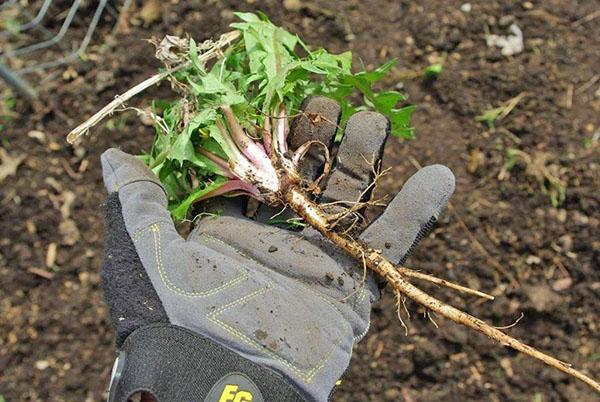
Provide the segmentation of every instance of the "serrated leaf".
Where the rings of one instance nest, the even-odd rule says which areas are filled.
[[[179,87],[187,99],[183,110],[183,101],[175,101],[169,105],[160,105],[162,124],[156,127],[157,134],[147,161],[168,185],[170,204],[181,218],[189,208],[183,203],[193,193],[189,187],[191,182],[212,183],[216,173],[222,173],[214,163],[196,150],[201,148],[227,161],[242,157],[236,145],[217,128],[216,120],[224,120],[218,106],[229,105],[243,128],[253,137],[262,135],[259,129],[264,123],[266,117],[277,113],[283,103],[289,116],[297,113],[303,100],[309,95],[325,95],[337,101],[341,108],[341,118],[336,135],[337,141],[342,137],[345,124],[350,116],[360,110],[376,110],[390,119],[392,134],[409,138],[413,135],[408,121],[414,106],[403,106],[405,96],[397,91],[380,91],[373,88],[396,64],[396,60],[391,60],[371,71],[352,72],[352,52],[333,54],[324,49],[311,49],[296,35],[270,22],[265,14],[235,13],[240,21],[233,24],[242,34],[207,71],[199,60],[198,45],[191,39],[189,43],[189,59],[191,66],[174,73],[172,79],[181,83]],[[189,120],[189,105],[195,108],[192,120],[186,123],[182,121],[184,114]]]
[[[373,99],[373,103],[376,110],[383,114],[387,114],[391,112],[396,106],[399,102],[406,99],[405,95],[397,91],[386,91],[380,93],[374,94]]]
[[[399,109],[394,109],[387,114],[391,124],[391,134],[397,137],[412,138],[414,134],[414,130],[409,126],[410,117],[415,108],[415,105],[409,105]]]
[[[189,46],[189,50],[190,60],[192,61],[192,65],[199,71],[203,73],[206,71],[202,62],[200,62],[197,47],[197,45],[194,39],[190,38]]]
[[[397,59],[392,59],[372,71],[364,71],[356,74],[356,76],[372,84],[380,80],[389,72],[389,70],[397,64]]]

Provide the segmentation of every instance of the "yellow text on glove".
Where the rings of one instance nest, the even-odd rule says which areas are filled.
[[[226,384],[219,400],[219,402],[251,402],[253,399],[253,395],[248,391],[243,390],[239,390],[239,386],[232,384]]]

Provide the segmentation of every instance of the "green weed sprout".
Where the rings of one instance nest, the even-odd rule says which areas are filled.
[[[414,106],[398,106],[406,97],[398,91],[375,91],[372,86],[384,77],[397,61],[392,60],[371,71],[352,72],[352,53],[332,54],[323,49],[312,50],[296,36],[273,24],[264,16],[248,13],[236,13],[242,21],[231,25],[242,33],[210,68],[199,59],[199,47],[192,38],[184,48],[182,57],[188,61],[188,67],[173,74],[172,79],[183,96],[175,102],[155,102],[153,112],[158,121],[155,125],[157,134],[151,151],[142,158],[160,178],[169,195],[169,208],[176,219],[185,219],[191,206],[200,200],[226,193],[252,195],[264,202],[268,201],[268,194],[279,190],[279,182],[270,158],[288,153],[286,138],[288,133],[287,118],[298,114],[303,99],[311,95],[324,95],[337,101],[341,106],[341,127],[355,111],[370,109],[375,110],[389,117],[392,135],[409,138],[413,135],[408,121]],[[360,103],[352,103],[355,94],[360,94]]]

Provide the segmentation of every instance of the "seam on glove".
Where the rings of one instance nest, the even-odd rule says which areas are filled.
[[[153,224],[151,227],[151,231],[153,235],[154,241],[155,256],[157,269],[162,281],[168,289],[177,294],[187,297],[205,297],[213,295],[223,290],[231,287],[251,277],[249,271],[241,267],[235,265],[232,267],[240,273],[231,280],[217,287],[207,291],[199,292],[191,292],[181,288],[171,281],[164,267],[162,260],[162,250],[160,234],[160,228],[159,224]]]
[[[116,173],[116,169],[114,168],[112,164],[108,158],[105,159],[105,160],[110,168],[112,177],[114,177],[114,183],[112,192],[118,192],[119,188],[118,181],[118,177]]]
[[[437,222],[437,218],[434,214],[425,224],[421,226],[415,238],[411,244],[408,249],[399,261],[399,265],[403,265],[410,256],[416,247],[431,231]]]
[[[354,346],[354,343],[358,342],[364,338],[370,329],[371,324],[370,319],[369,320],[365,329],[361,334],[357,334],[359,335],[353,337],[353,341],[354,341],[352,346]]]
[[[223,240],[212,235],[203,232],[198,235],[198,237],[205,237],[216,242],[218,242],[227,247],[239,255],[254,262],[260,266],[264,266],[264,264],[252,257],[239,250],[227,243]],[[302,280],[295,279],[304,289],[315,295],[320,299],[326,303],[332,308],[337,311],[340,315],[344,316],[343,312],[330,300],[322,294],[312,289],[306,284]],[[367,295],[365,288],[363,287],[359,293],[361,296],[359,300],[357,295],[357,301],[363,301]],[[341,300],[335,299],[336,302],[340,302]],[[276,272],[271,270],[266,271],[269,272]],[[281,276],[285,276],[280,274]]]
[[[205,238],[219,243],[229,248],[234,252],[239,255],[254,262],[260,266],[264,266],[264,264],[253,257],[243,252],[221,239],[205,232],[200,232],[194,237],[194,241],[198,241],[200,237],[205,237]],[[329,300],[322,294],[312,289],[301,278],[295,278],[296,281],[304,288],[314,294],[327,303],[337,311],[343,315],[341,311]],[[360,302],[364,301],[368,294],[366,290],[366,286],[362,286],[355,297],[355,302]],[[349,299],[335,299],[336,303],[344,300],[349,304]],[[273,270],[269,270],[269,272],[277,272]],[[284,274],[283,276],[287,278]],[[358,283],[362,282],[362,280]]]
[[[264,266],[265,265],[252,257],[246,254],[227,243],[223,240],[212,235],[202,232],[197,235],[197,240],[201,237],[220,243],[233,251],[239,255],[254,262],[260,266]],[[303,288],[316,296],[327,304],[336,311],[344,318],[344,313],[332,302],[323,295],[309,287],[301,281],[297,281]],[[306,382],[309,383],[314,375],[325,363],[332,353],[335,346],[339,346],[342,338],[342,334],[334,343],[331,350],[326,356],[319,367],[311,374]],[[366,329],[360,334],[353,336],[352,348],[355,342],[363,338],[370,328],[370,321],[368,321]],[[241,336],[248,342],[249,342],[259,350],[264,352],[268,352],[260,345],[251,339],[240,333]],[[356,301],[363,301],[367,295],[365,288],[363,287],[360,292],[361,297]],[[304,375],[294,366],[287,366],[304,379]],[[354,332],[345,319],[344,321],[348,326],[349,332]],[[288,361],[280,357],[279,360],[285,363]],[[223,311],[218,310],[212,314]],[[240,301],[235,301],[234,305]]]
[[[327,360],[332,356],[335,349],[339,344],[341,337],[335,341],[330,349],[321,360],[317,362],[315,366],[307,370],[302,370],[295,365],[290,361],[267,349],[254,340],[235,328],[218,319],[217,316],[234,307],[260,295],[264,294],[273,289],[273,282],[269,281],[265,286],[255,291],[229,303],[212,312],[207,314],[207,318],[233,336],[255,348],[261,353],[264,353],[273,359],[281,363],[292,371],[307,383],[310,383],[315,374],[324,366]]]
[[[157,220],[157,221],[151,223],[143,227],[138,229],[131,235],[130,236],[132,240],[134,243],[138,241],[143,235],[152,230],[152,226],[155,225],[164,225],[162,224],[168,225],[172,224],[172,221],[161,220]]]

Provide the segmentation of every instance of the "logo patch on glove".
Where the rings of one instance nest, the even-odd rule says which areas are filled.
[[[205,399],[205,402],[264,402],[262,395],[256,385],[249,377],[242,373],[237,373],[233,372],[224,376],[213,386]]]

